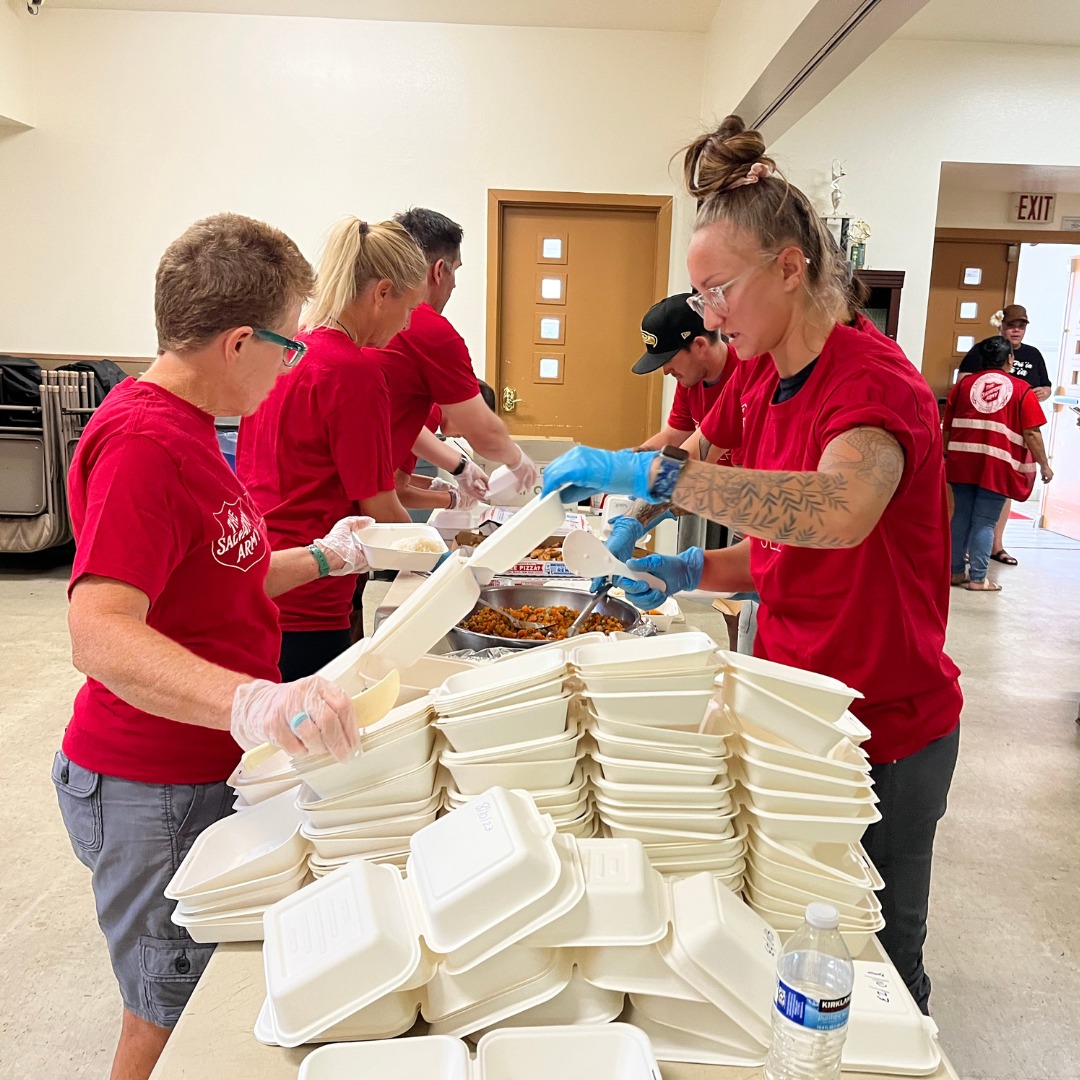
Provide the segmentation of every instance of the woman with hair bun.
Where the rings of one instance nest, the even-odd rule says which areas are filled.
[[[853,710],[872,732],[867,745],[883,820],[866,832],[863,843],[885,880],[882,943],[924,1012],[931,988],[922,961],[936,824],[944,812],[959,743],[960,672],[944,651],[949,592],[949,533],[938,409],[930,389],[896,344],[880,334],[842,324],[850,317],[849,269],[807,196],[778,173],[760,135],[732,116],[688,147],[683,161],[687,187],[700,206],[686,261],[697,294],[687,301],[703,314],[706,328],[724,332],[744,362],[724,394],[740,394],[743,466],[738,468],[692,461],[674,447],[647,454],[576,448],[545,470],[545,492],[567,485],[566,502],[601,491],[666,502],[726,525],[749,539],[727,549],[632,560],[630,566],[663,578],[664,592],[621,578],[618,583],[641,607],[652,608],[673,592],[699,588],[720,592],[757,591],[761,596],[755,652],[761,657],[839,678],[864,693]]]

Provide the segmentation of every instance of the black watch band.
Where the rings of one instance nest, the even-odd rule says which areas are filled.
[[[469,459],[466,454],[462,453],[458,466],[449,474],[456,477],[461,475],[464,471],[468,463]]]

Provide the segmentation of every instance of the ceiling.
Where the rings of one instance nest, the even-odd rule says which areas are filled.
[[[898,38],[1023,44],[1032,45],[1080,46],[1080,2],[1076,0],[929,0],[925,7],[914,16],[895,34]]]
[[[721,0],[44,0],[44,10],[65,8],[202,12],[227,14],[304,16],[368,20],[656,31],[687,32],[707,32]]]
[[[1002,192],[1018,192],[1080,193],[1080,166],[1067,166],[943,162],[941,168],[941,188],[952,190]]]

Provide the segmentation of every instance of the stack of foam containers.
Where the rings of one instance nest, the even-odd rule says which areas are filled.
[[[447,804],[455,808],[494,785],[528,791],[537,806],[554,819],[557,830],[581,837],[594,835],[595,817],[584,764],[583,730],[573,711],[566,648],[542,648],[453,676],[434,692],[432,699],[437,716],[435,726],[447,745],[440,757],[447,779]]]
[[[743,817],[749,829],[745,890],[746,902],[784,936],[800,927],[806,904],[817,899],[834,904],[840,913],[840,930],[854,956],[863,950],[871,935],[885,926],[876,892],[884,884],[859,842],[867,826],[881,819],[865,753],[860,746],[870,733],[847,709],[860,694],[836,679],[743,655],[724,653],[723,700],[737,731],[737,771]]]
[[[408,1031],[421,1016],[432,1039],[479,1039],[478,1048],[532,1028],[537,1040],[576,1024],[583,1062],[606,1024],[621,1017],[649,1036],[663,1060],[760,1065],[767,1045],[778,935],[711,873],[666,878],[652,867],[639,840],[562,836],[526,793],[495,788],[413,834],[406,878],[394,866],[355,861],[267,910],[264,956],[267,996],[254,1030],[261,1042],[290,1046],[311,1042],[385,1040]],[[934,1070],[939,1059],[932,1026],[925,1023],[891,967],[886,964],[857,969],[856,1007],[846,1066],[879,1071],[894,1059],[909,1076]],[[396,1052],[341,1047],[316,1060],[357,1069],[390,1060]],[[519,1060],[517,1076],[527,1076],[534,1063]]]
[[[318,878],[356,859],[390,863],[403,868],[408,857],[410,836],[434,820],[443,803],[437,785],[438,757],[431,699],[427,696],[398,706],[361,735],[361,753],[340,763],[327,756],[294,760],[294,766],[304,782],[296,796],[296,805],[303,817],[301,833],[313,849],[308,861],[313,875]]]
[[[301,818],[294,805],[294,791],[288,790],[258,802],[243,814],[230,816],[211,825],[198,837],[165,890],[166,897],[178,901],[171,920],[187,930],[192,939],[200,943],[262,939],[264,912],[270,905],[299,890],[306,881],[308,846],[301,834]]]
[[[737,892],[743,882],[745,834],[735,822],[734,782],[728,771],[730,732],[716,728],[710,718],[718,713],[713,701],[719,664],[715,642],[704,633],[690,632],[668,638],[579,646],[570,656],[584,688],[582,692],[592,748],[596,808],[607,835],[640,839],[653,865],[666,874],[683,874],[710,871]]]

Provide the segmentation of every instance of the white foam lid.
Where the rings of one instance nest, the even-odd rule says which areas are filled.
[[[558,491],[545,496],[536,496],[480,544],[469,558],[469,566],[477,571],[480,578],[484,570],[494,574],[502,573],[520,561],[564,524],[565,513]]]

